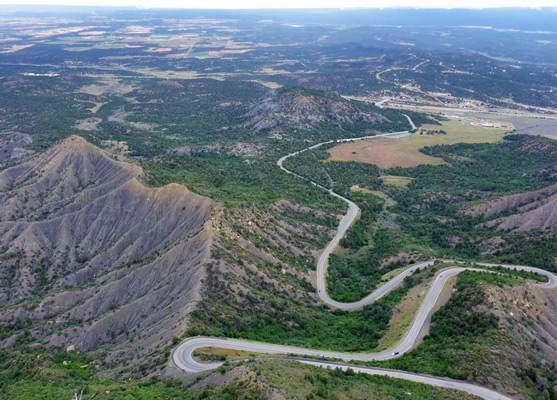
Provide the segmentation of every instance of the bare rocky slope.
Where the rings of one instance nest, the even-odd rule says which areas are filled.
[[[212,243],[211,220],[218,206],[210,200],[192,193],[183,186],[174,184],[161,188],[147,188],[138,181],[141,169],[123,159],[116,159],[77,136],[72,136],[30,161],[0,172],[0,277],[0,322],[13,330],[6,329],[0,340],[4,344],[17,340],[44,339],[46,343],[86,350],[100,345],[120,349],[111,353],[111,359],[156,349],[168,345],[173,336],[183,334],[188,315],[200,295],[201,281],[205,273],[204,264],[209,256]],[[16,328],[28,329],[24,339]]]
[[[251,302],[246,314],[263,315],[278,311],[288,320],[289,309],[274,310],[280,306],[270,302],[267,295],[279,292],[291,301],[318,304],[312,286],[314,258],[330,238],[333,228],[324,226],[322,221],[335,216],[282,201],[266,206],[253,205],[223,209],[212,201],[189,192],[185,187],[175,184],[156,189],[144,187],[137,178],[143,171],[123,158],[105,152],[74,135],[31,160],[0,172],[0,258],[0,323],[7,327],[0,335],[0,343],[6,345],[15,341],[41,342],[85,351],[100,348],[111,350],[103,360],[108,362],[135,359],[144,371],[165,362],[174,336],[181,338],[206,325],[221,325],[223,320],[237,317],[238,310],[246,311],[246,301]]]
[[[553,185],[537,191],[517,194],[479,204],[466,211],[467,214],[474,216],[480,215],[487,218],[496,217],[487,223],[488,226],[496,227],[497,230],[514,231],[526,231],[534,229],[547,229],[557,226],[557,185]],[[510,212],[510,214],[497,218],[497,215],[506,212]]]
[[[329,125],[341,130],[348,129],[356,123],[375,124],[389,121],[380,114],[361,109],[351,102],[335,94],[303,88],[291,87],[286,87],[271,91],[257,102],[253,106],[247,116],[251,118],[245,125],[257,132],[268,131],[271,136],[287,135],[290,130],[298,131],[303,130],[307,131],[322,126]]]
[[[463,366],[478,377],[478,381],[484,380],[501,392],[518,399],[540,398],[535,396],[546,388],[554,385],[556,380],[555,369],[557,361],[557,293],[556,289],[541,289],[531,282],[524,285],[512,286],[485,286],[486,303],[478,308],[483,313],[493,312],[499,319],[498,344],[486,346],[482,349],[461,350],[454,353],[460,359]]]
[[[32,153],[33,152],[22,147],[32,142],[32,138],[29,135],[16,132],[2,132],[0,135],[0,163],[8,161],[19,158]]]

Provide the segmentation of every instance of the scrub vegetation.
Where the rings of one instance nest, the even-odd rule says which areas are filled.
[[[555,385],[557,381],[555,365],[551,359],[553,351],[546,346],[551,330],[551,323],[533,318],[525,312],[531,306],[539,307],[548,313],[552,309],[544,303],[544,294],[539,289],[530,294],[533,286],[525,287],[522,278],[466,271],[458,275],[455,292],[444,306],[433,315],[430,331],[416,349],[390,361],[369,363],[372,365],[449,377],[490,386],[511,395],[520,395],[530,399],[556,399]]]
[[[535,26],[526,29],[472,29],[457,11],[415,11],[444,26],[415,26],[416,19],[394,10],[381,12],[389,25],[372,15],[299,13],[266,15],[257,12],[174,10],[79,11],[49,11],[47,19],[6,9],[0,48],[0,196],[3,200],[0,255],[0,398],[69,398],[84,388],[85,398],[260,399],[277,393],[289,398],[407,398],[469,398],[463,395],[414,384],[335,370],[322,370],[277,360],[228,365],[195,381],[177,379],[169,361],[171,350],[185,337],[202,334],[343,351],[373,351],[390,328],[389,322],[414,289],[426,286],[439,266],[414,273],[395,291],[374,304],[353,312],[329,309],[320,302],[314,289],[316,260],[346,211],[345,203],[305,180],[312,180],[354,201],[362,212],[329,260],[328,293],[339,301],[357,301],[382,283],[387,275],[432,257],[525,264],[556,272],[557,236],[551,217],[557,152],[554,140],[507,133],[520,122],[497,127],[478,126],[490,112],[551,114],[556,106],[554,43],[545,39],[555,20],[529,9]],[[555,311],[551,300],[522,279],[536,276],[511,272],[511,276],[463,274],[452,299],[434,317],[434,326],[421,347],[386,366],[455,377],[510,390],[525,397],[554,399],[555,369],[543,352],[557,346],[540,321]],[[340,144],[337,140],[405,130],[408,137]],[[332,142],[285,160],[284,166],[307,179],[285,173],[275,164],[282,156],[328,140]],[[438,110],[457,109],[489,113],[447,120]],[[496,27],[503,18],[492,11],[485,25]],[[110,165],[126,163],[130,181]],[[536,328],[537,341],[520,329]],[[498,350],[484,357],[486,343]],[[74,141],[88,151],[70,151]],[[538,133],[528,120],[525,132]],[[72,344],[78,351],[62,351]],[[405,115],[418,126],[414,130]]]

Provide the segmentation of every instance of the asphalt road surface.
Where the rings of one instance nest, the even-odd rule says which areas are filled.
[[[199,363],[193,359],[192,355],[194,350],[201,347],[215,347],[264,353],[333,358],[340,359],[344,361],[363,361],[386,360],[398,357],[410,350],[416,345],[417,339],[422,328],[426,323],[429,315],[434,306],[441,291],[447,280],[465,270],[487,271],[483,269],[462,267],[449,267],[438,272],[409,329],[403,339],[393,347],[385,351],[377,353],[347,353],[308,349],[295,347],[232,339],[201,337],[190,338],[181,343],[178,348],[174,351],[173,358],[177,366],[188,372],[200,372],[216,368],[223,363]],[[538,285],[545,288],[557,288],[557,277],[549,272],[530,267],[514,266],[506,266],[512,268],[527,270],[545,275],[549,278],[549,282]],[[400,275],[407,276],[410,270],[414,270],[418,266],[414,266],[409,268],[389,282],[400,281]],[[368,304],[375,301],[368,295]],[[390,291],[397,285],[392,285]],[[421,263],[422,267],[427,263]],[[376,291],[381,290],[384,286]]]
[[[280,354],[294,356],[324,357],[352,361],[386,360],[398,357],[415,347],[422,327],[427,323],[430,314],[447,280],[465,270],[486,271],[482,269],[463,267],[449,267],[438,272],[410,327],[401,341],[387,351],[361,354],[324,351],[256,342],[220,338],[198,337],[186,339],[173,351],[173,362],[185,372],[197,373],[217,368],[224,363],[200,363],[193,359],[194,350],[201,347],[214,347],[259,353]],[[299,177],[341,199],[347,203],[348,211],[339,224],[336,234],[320,256],[317,266],[317,293],[321,300],[330,306],[348,310],[357,309],[376,301],[400,285],[406,277],[412,274],[417,270],[433,265],[434,261],[427,261],[411,266],[359,301],[351,303],[339,303],[327,295],[325,282],[329,256],[359,214],[359,209],[356,204],[335,192],[289,170],[282,166],[285,159],[334,141],[334,140],[315,145],[303,150],[286,155],[278,160],[277,165],[284,171]],[[429,384],[435,386],[462,390],[489,400],[511,400],[509,398],[489,389],[465,382],[399,371],[352,366],[337,362],[327,362],[307,360],[301,360],[302,362],[323,367],[339,367],[345,369],[349,367],[358,372],[394,377]],[[476,265],[489,267],[498,266],[513,269],[536,272],[547,277],[549,282],[538,285],[543,288],[557,288],[557,276],[547,271],[525,266],[481,263]],[[410,133],[406,131],[359,138],[338,140],[335,142],[353,141],[380,137],[399,136]],[[447,260],[437,260],[442,262],[461,263],[461,261]],[[411,119],[406,116],[414,130],[415,127]]]

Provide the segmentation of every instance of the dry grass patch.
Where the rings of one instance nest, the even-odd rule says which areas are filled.
[[[92,111],[90,112],[94,114],[104,105],[108,103],[104,102],[96,102],[94,106],[88,110]]]
[[[197,72],[193,71],[183,71],[161,70],[157,70],[149,68],[139,68],[132,71],[136,72],[146,76],[150,76],[158,78],[187,79],[197,79],[201,77]],[[173,57],[168,56],[172,59]]]
[[[93,117],[82,120],[80,120],[76,121],[75,128],[81,130],[89,131],[93,131],[96,130],[99,123],[102,122],[102,119],[97,117]]]
[[[401,273],[405,270],[413,267],[404,266],[391,271],[390,271],[382,276],[381,280],[386,282],[390,280],[396,276]]]
[[[414,178],[401,176],[385,175],[386,176],[381,176],[378,178],[382,180],[384,184],[390,185],[401,186],[405,186],[409,184]]]
[[[1,53],[11,53],[19,51],[33,46],[33,44],[21,45],[17,45],[15,44],[1,51],[0,52]]]
[[[125,155],[129,153],[129,149],[127,144],[125,141],[105,140],[101,142],[103,146],[104,149],[114,154]]]
[[[396,139],[392,138],[379,138],[342,144],[326,151],[330,153],[329,161],[353,161],[374,164],[384,169],[396,167],[403,167],[412,168],[422,164],[439,165],[445,163],[442,159],[426,155],[418,151],[424,147],[442,144],[498,142],[508,130],[513,128],[508,122],[498,128],[472,125],[472,121],[464,119],[453,119],[447,121],[443,121],[441,125],[425,125],[415,134],[410,137]],[[438,131],[444,130],[448,134],[427,134],[427,132]]]
[[[356,185],[351,188],[352,191],[359,192],[367,194],[371,194],[385,200],[385,206],[391,206],[395,204],[395,201],[391,198],[385,193],[381,191],[377,190],[371,190],[364,188],[360,188],[360,187]]]
[[[204,358],[206,358],[200,355],[214,356],[212,357],[221,356],[225,358],[225,360],[239,360],[257,357],[260,358],[265,358],[276,357],[275,355],[267,353],[262,353],[239,350],[219,348],[215,347],[202,347],[194,350],[194,356]]]
[[[379,138],[363,141],[345,143],[328,150],[330,154],[328,161],[353,161],[365,163],[374,164],[383,169],[391,168],[399,166],[406,167],[415,167],[422,164],[431,164],[436,165],[444,163],[443,160],[420,153],[415,143],[411,142],[411,138],[405,139]]]
[[[277,89],[282,87],[283,86],[275,82],[258,80],[251,80],[249,81],[254,82],[266,87],[273,89]]]
[[[360,186],[354,186],[350,189],[355,192],[359,192],[369,194],[373,194],[379,196],[378,192],[379,193],[383,193],[382,192],[376,191],[372,191],[368,189],[359,187]]]
[[[109,77],[97,81],[97,83],[81,87],[78,91],[78,93],[83,93],[95,96],[99,96],[112,93],[123,95],[132,91],[137,87],[125,84],[123,84],[121,79]],[[104,104],[102,104],[94,111],[93,111],[96,107],[96,106],[90,111],[95,112]],[[85,75],[90,76],[95,77],[95,75]]]
[[[428,281],[416,286],[407,293],[396,308],[389,323],[389,329],[380,341],[379,346],[373,351],[378,352],[386,350],[394,346],[404,337],[413,321],[415,316],[425,297],[429,289],[432,280]]]

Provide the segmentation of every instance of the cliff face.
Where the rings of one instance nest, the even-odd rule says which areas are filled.
[[[167,345],[172,336],[184,333],[187,316],[199,296],[204,261],[208,258],[212,241],[210,217],[217,206],[210,200],[189,192],[185,187],[175,184],[156,189],[144,187],[137,179],[142,169],[125,161],[119,161],[79,137],[73,136],[34,159],[0,173],[0,248],[2,260],[0,267],[0,322],[6,324],[25,320],[33,337],[46,339],[47,343],[86,349],[99,345],[118,347],[127,353],[146,351],[160,344]],[[15,340],[16,336],[7,334],[0,338],[5,343]],[[118,352],[113,352],[111,357],[118,357]]]

